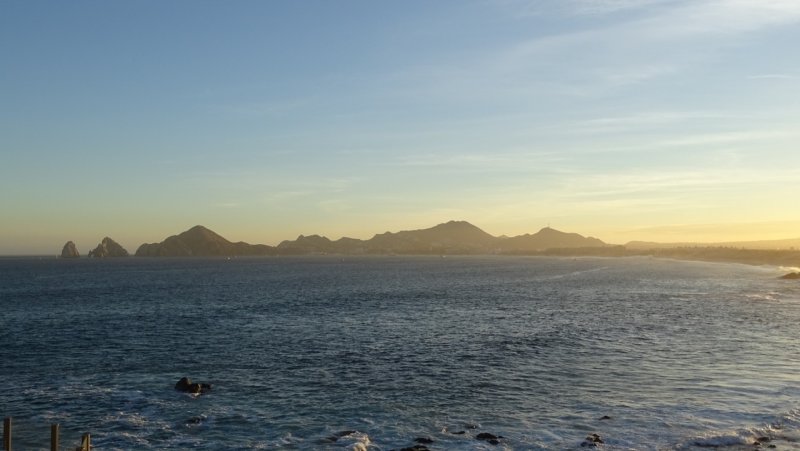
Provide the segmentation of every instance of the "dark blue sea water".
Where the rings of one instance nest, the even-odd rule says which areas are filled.
[[[63,260],[0,258],[0,416],[14,416],[16,449],[48,449],[49,423],[61,423],[63,445],[76,446],[81,433],[90,432],[97,450],[164,449],[236,450],[273,449],[391,450],[413,445],[416,437],[430,438],[432,449],[579,449],[587,434],[598,433],[609,450],[693,449],[702,446],[749,447],[758,436],[770,437],[780,450],[800,448],[800,283],[776,279],[785,269],[651,259],[471,257],[304,257],[300,258]],[[212,393],[197,396],[176,392],[172,387],[181,376],[213,384]],[[475,439],[482,431],[502,436],[497,446]]]

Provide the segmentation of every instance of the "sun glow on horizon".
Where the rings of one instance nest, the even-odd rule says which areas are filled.
[[[183,1],[96,4],[80,0],[73,2],[9,2],[0,18],[0,51],[6,64],[0,85],[0,153],[0,254],[51,253],[71,239],[87,250],[109,235],[130,250],[202,223],[232,240],[274,245],[303,233],[366,239],[377,233],[424,228],[453,219],[465,219],[495,235],[532,234],[546,225],[620,244],[633,240],[668,242],[717,242],[799,238],[800,212],[794,207],[800,187],[800,65],[792,45],[800,40],[800,3],[777,0],[486,1],[482,0],[364,4],[350,1],[309,5],[244,1],[232,7]]]

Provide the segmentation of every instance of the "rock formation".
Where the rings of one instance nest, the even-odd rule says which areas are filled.
[[[128,257],[129,253],[120,245],[112,239],[106,236],[99,245],[93,250],[89,252],[88,256],[96,258],[119,257]]]
[[[193,383],[190,378],[186,377],[182,377],[175,385],[175,390],[188,393],[197,394],[205,393],[211,390],[212,387],[211,384],[205,383]]]
[[[800,272],[791,272],[793,273],[789,273],[780,277],[780,279],[792,280],[796,280],[800,279]]]
[[[76,258],[81,257],[73,241],[68,241],[63,247],[62,251],[60,255],[61,258]]]

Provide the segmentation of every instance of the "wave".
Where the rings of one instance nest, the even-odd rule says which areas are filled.
[[[778,416],[771,422],[760,426],[744,427],[738,429],[725,431],[711,431],[688,439],[678,444],[674,449],[681,450],[690,450],[698,448],[728,449],[740,449],[745,446],[750,447],[763,447],[783,449],[800,449],[800,410],[796,409]]]

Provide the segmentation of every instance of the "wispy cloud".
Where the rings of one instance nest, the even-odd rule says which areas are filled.
[[[520,17],[531,17],[557,13],[571,15],[594,15],[614,13],[624,11],[635,10],[662,4],[675,3],[677,0],[495,0],[494,3]]]
[[[566,7],[570,8],[574,13],[581,14],[606,14],[629,10],[633,10],[673,3],[677,3],[676,0],[568,0],[564,2]]]
[[[752,75],[747,77],[748,79],[755,80],[791,80],[799,78],[793,75],[787,74],[759,74],[757,75]]]
[[[711,34],[731,34],[756,31],[765,28],[791,24],[800,21],[800,2],[792,0],[699,0],[685,4],[632,24],[631,28],[641,35],[653,39],[670,39],[692,37]]]
[[[628,132],[633,130],[670,128],[681,124],[724,120],[729,121],[733,119],[743,119],[742,113],[735,113],[716,111],[689,110],[685,111],[674,110],[672,111],[643,111],[621,116],[600,117],[584,120],[568,126],[574,131],[588,133]]]
[[[562,3],[562,9],[576,14],[590,12],[610,12],[633,8],[642,9],[641,14],[607,22],[598,21],[596,26],[538,36],[515,44],[495,54],[490,64],[483,64],[502,73],[528,73],[553,58],[571,62],[571,69],[589,76],[577,77],[597,86],[598,77],[611,86],[632,84],[679,73],[687,67],[703,64],[709,57],[708,52],[724,48],[725,42],[717,39],[791,24],[800,23],[800,2],[793,0],[696,0],[690,1],[610,0],[604,1],[574,0]],[[517,6],[524,9],[526,1]],[[691,46],[687,40],[694,40]]]

